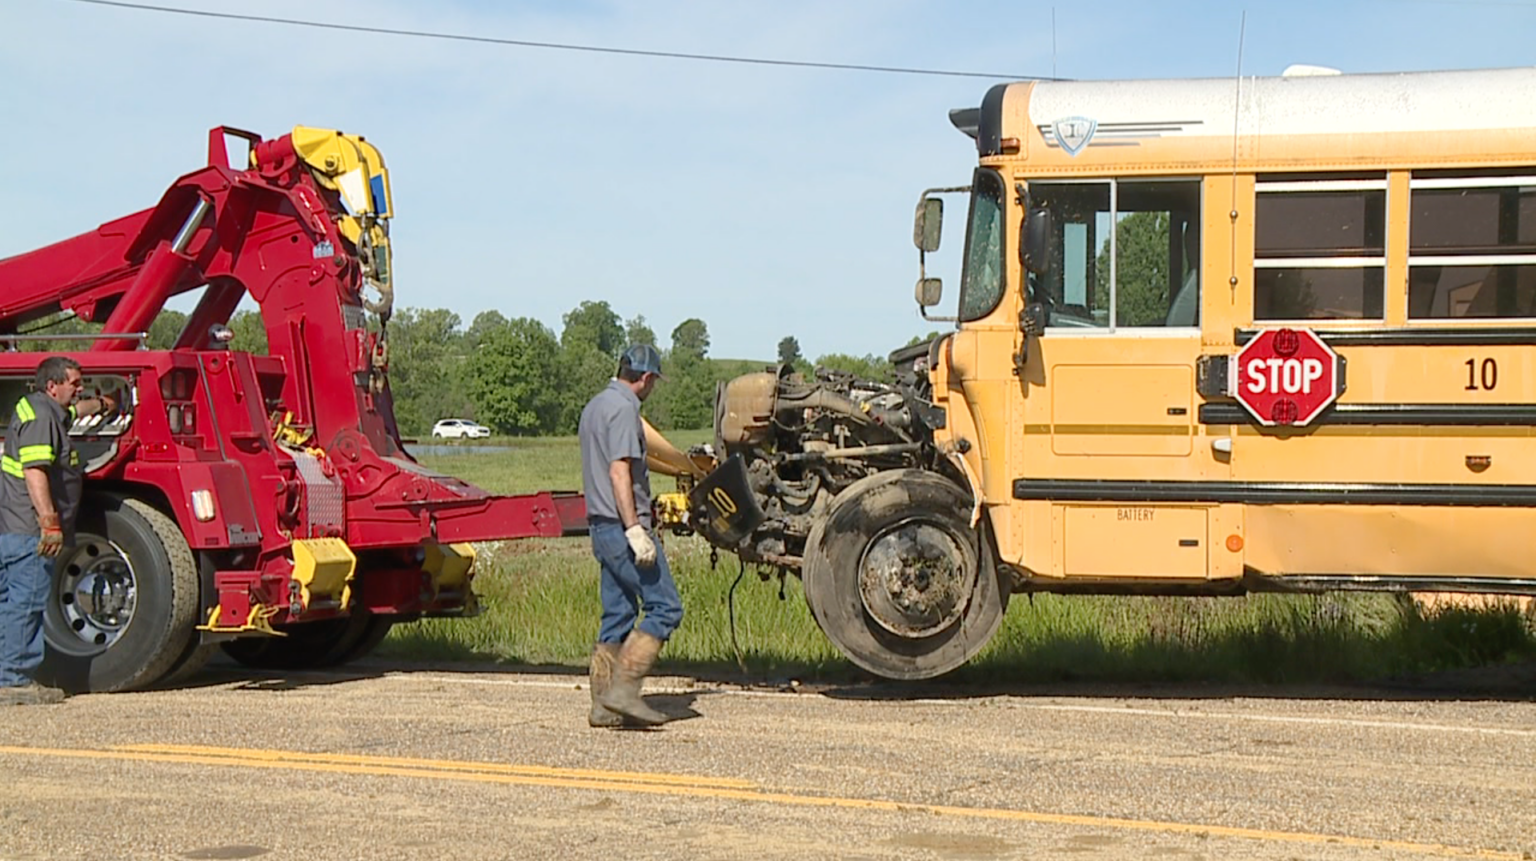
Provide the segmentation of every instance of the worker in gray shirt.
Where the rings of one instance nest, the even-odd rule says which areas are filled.
[[[581,415],[578,432],[582,458],[585,501],[593,552],[600,565],[601,623],[591,663],[592,702],[589,725],[610,727],[623,726],[626,718],[640,725],[655,725],[667,721],[667,716],[649,707],[640,696],[640,688],[664,644],[682,621],[683,608],[663,551],[654,536],[644,427],[639,410],[661,376],[660,354],[651,345],[633,345],[622,353],[616,378],[588,402]]]
[[[35,376],[35,390],[16,402],[0,454],[0,705],[48,704],[64,699],[62,690],[38,683],[33,677],[44,657],[43,619],[56,561],[65,547],[71,544],[82,491],[82,467],[67,430],[77,417],[115,411],[114,399],[104,396],[75,401],[82,384],[81,366],[71,358],[55,356],[41,362]]]

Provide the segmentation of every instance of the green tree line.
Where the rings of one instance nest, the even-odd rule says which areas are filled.
[[[458,313],[445,309],[397,309],[387,326],[389,376],[397,422],[403,436],[424,438],[438,419],[468,417],[500,434],[524,436],[574,434],[585,402],[614,376],[619,355],[629,344],[650,344],[662,352],[665,379],[643,406],[646,417],[661,430],[712,427],[716,386],[740,375],[773,367],[775,360],[711,358],[708,324],[692,317],[677,325],[663,344],[641,314],[624,321],[606,301],[584,301],[563,316],[559,334],[537,320],[528,317],[508,318],[496,311],[481,312],[466,327]],[[816,367],[850,373],[862,379],[887,380],[892,367],[884,356],[831,353],[812,361],[801,355],[798,339],[788,335],[779,342],[777,360],[810,378]],[[58,339],[22,342],[22,350],[72,353],[89,349],[89,342],[67,336],[100,332],[101,326],[63,314],[29,329]],[[232,349],[264,354],[268,347],[260,313],[242,309],[229,322]],[[147,349],[169,349],[187,322],[186,313],[164,309],[151,324],[145,343]]]
[[[605,301],[584,301],[563,316],[559,334],[533,318],[508,318],[495,311],[480,312],[466,327],[457,313],[444,309],[405,308],[394,315],[388,327],[391,386],[397,420],[404,435],[425,435],[436,420],[447,417],[471,418],[505,435],[562,435],[575,433],[582,408],[615,374],[619,355],[630,344],[651,344],[662,353],[665,378],[644,405],[644,415],[661,430],[712,427],[716,386],[740,375],[773,367],[774,360],[712,358],[709,330],[704,320],[692,317],[678,324],[663,342],[641,314],[625,320]],[[890,364],[882,357],[829,354],[814,364],[882,379],[890,376]],[[797,351],[790,363],[809,376],[814,368]]]
[[[662,351],[666,379],[645,403],[646,418],[663,430],[711,427],[716,386],[739,375],[772,367],[773,360],[713,359],[707,323],[695,317],[678,324],[663,344],[642,315],[624,321],[606,301],[584,301],[564,316],[559,334],[537,320],[525,317],[509,319],[497,311],[480,312],[467,326],[458,314],[446,309],[407,308],[396,311],[387,327],[390,382],[397,422],[403,435],[425,437],[438,419],[467,418],[483,423],[501,435],[573,435],[585,402],[614,376],[619,355],[628,344],[647,343]],[[32,333],[55,337],[18,343],[19,349],[41,352],[76,352],[90,349],[90,342],[68,336],[100,332],[101,326],[64,314],[28,327]],[[242,309],[228,323],[234,335],[229,348],[260,354],[267,352],[266,333],[259,313]],[[874,379],[886,379],[891,367],[883,357],[827,354],[814,364]],[[186,313],[164,309],[151,324],[144,345],[149,349],[169,349],[187,322]],[[800,355],[797,340],[787,337],[794,354],[779,357],[809,377],[814,365]]]

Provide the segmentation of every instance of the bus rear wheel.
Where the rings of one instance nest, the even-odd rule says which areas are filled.
[[[990,547],[968,523],[971,500],[964,490],[941,476],[915,469],[879,473],[857,481],[836,497],[828,514],[809,535],[802,573],[807,600],[819,626],[850,661],[877,675],[900,680],[929,679],[957,668],[979,652],[1000,625],[1009,593],[1002,587]]]

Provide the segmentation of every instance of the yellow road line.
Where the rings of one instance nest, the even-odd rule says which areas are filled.
[[[120,745],[107,749],[139,753],[164,754],[179,754],[247,760],[266,760],[292,763],[309,762],[322,764],[373,765],[440,770],[637,783],[648,783],[743,789],[756,789],[758,784],[747,780],[731,778],[714,778],[685,775],[556,768],[550,767],[359,755],[313,753],[309,752],[155,744]]]
[[[614,771],[612,778],[561,776],[565,770],[483,763],[335,755],[339,761],[320,761],[327,756],[294,751],[248,750],[211,747],[140,745],[102,750],[0,746],[0,755],[167,763],[416,778],[734,800],[796,806],[930,814],[942,816],[1244,839],[1264,842],[1345,847],[1433,856],[1521,861],[1521,853],[1449,845],[1165,821],[900,802],[886,800],[794,794],[712,785],[712,779],[675,775],[640,775]],[[637,777],[672,778],[675,783],[637,781]],[[408,767],[404,762],[432,763]],[[515,773],[509,769],[529,769],[528,773]]]

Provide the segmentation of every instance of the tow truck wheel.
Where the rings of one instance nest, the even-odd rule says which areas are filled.
[[[364,656],[380,643],[393,624],[391,618],[364,612],[358,612],[345,617],[278,627],[287,637],[246,637],[222,643],[222,647],[227,655],[243,665],[257,669],[283,670],[316,669],[341,665]]]
[[[57,560],[54,581],[44,618],[46,653],[39,677],[74,693],[134,690],[151,685],[197,654],[195,626],[199,607],[199,580],[194,557],[178,526],[171,518],[144,502],[115,496],[91,495],[83,499],[74,544]]]
[[[343,665],[364,657],[369,654],[382,643],[395,623],[392,618],[376,615],[368,615],[369,622],[361,637],[351,644],[349,648],[337,654],[336,665]]]
[[[927,679],[951,671],[975,655],[996,631],[1006,608],[1008,591],[1001,587],[991,550],[967,522],[972,502],[962,489],[939,475],[912,469],[875,474],[853,484],[835,498],[828,514],[809,535],[802,575],[808,603],[820,628],[851,661],[876,675],[901,680]]]
[[[219,651],[218,644],[205,644],[194,641],[166,674],[154,684],[156,688],[174,687],[200,672]]]

